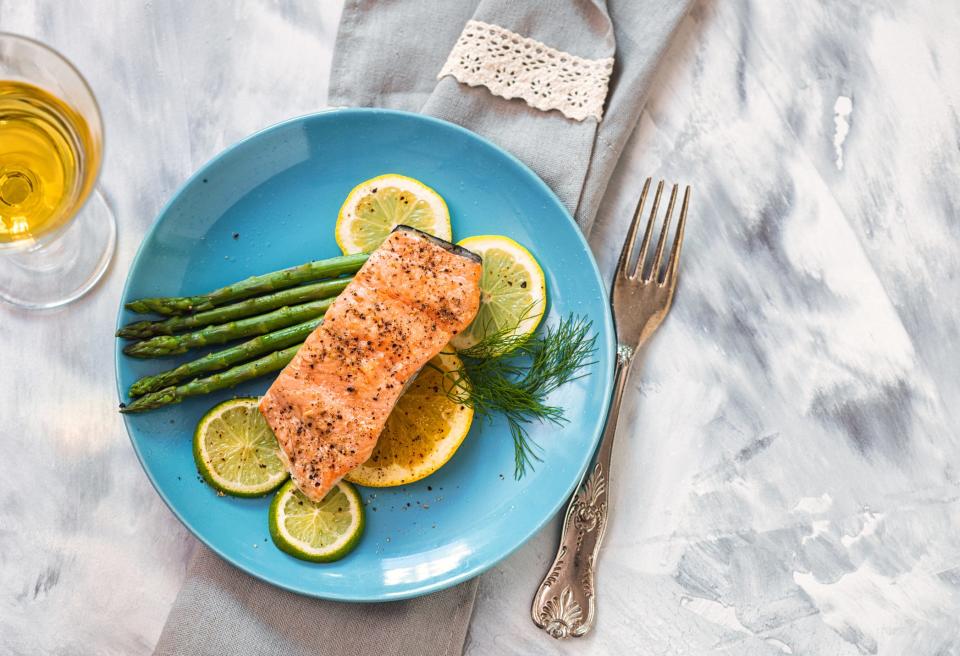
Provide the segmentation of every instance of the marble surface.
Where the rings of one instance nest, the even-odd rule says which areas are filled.
[[[960,438],[960,311],[960,116],[960,5],[952,2],[740,2],[697,3],[667,55],[637,132],[625,152],[591,241],[603,268],[609,273],[640,179],[649,174],[693,182],[696,188],[678,296],[671,315],[638,363],[628,391],[613,480],[614,515],[599,570],[599,620],[596,632],[576,643],[556,643],[537,631],[528,619],[529,599],[553,553],[557,528],[545,531],[482,579],[466,654],[730,654],[747,655],[960,654]],[[87,75],[103,107],[109,138],[102,184],[120,223],[118,255],[105,280],[90,296],[63,310],[33,315],[0,307],[0,404],[8,409],[1,431],[7,465],[0,479],[0,655],[150,653],[195,543],[162,504],[141,472],[115,410],[111,331],[124,275],[142,235],[166,199],[190,173],[227,144],[273,122],[323,107],[339,3],[39,2],[0,0],[0,29],[36,36],[70,56]]]

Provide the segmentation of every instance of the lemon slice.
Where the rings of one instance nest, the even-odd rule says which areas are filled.
[[[442,373],[460,369],[460,359],[452,353],[442,353],[429,362],[399,399],[387,422],[369,459],[346,475],[347,480],[360,485],[375,487],[398,486],[419,480],[438,470],[454,455],[469,431],[474,414],[473,409],[451,400],[447,395],[453,383],[452,378]]]
[[[262,496],[274,490],[287,479],[288,473],[279,456],[279,446],[275,436],[258,409],[259,398],[236,398],[219,404],[206,413],[195,430],[193,449],[196,466],[206,482],[220,492],[234,496],[247,497]]]
[[[511,331],[515,335],[529,335],[537,329],[546,309],[546,288],[544,274],[536,260],[527,249],[511,239],[497,235],[483,235],[464,239],[457,244],[481,256],[483,260],[480,307],[474,321],[450,342],[458,351],[471,347],[488,335],[502,331]]]
[[[376,249],[397,225],[407,225],[448,241],[452,239],[449,211],[443,198],[435,191],[418,180],[397,174],[387,174],[370,179],[357,185],[348,195],[340,209],[335,230],[336,242],[344,254],[369,253]]]
[[[269,515],[269,530],[274,543],[283,551],[297,558],[317,562],[329,562],[342,558],[354,548],[362,535],[364,524],[363,504],[357,491],[349,484],[341,481],[329,491],[321,501],[315,502],[307,498],[291,480],[280,489],[271,504]]]

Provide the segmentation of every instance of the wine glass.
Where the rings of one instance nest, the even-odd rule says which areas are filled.
[[[29,309],[51,308],[71,302],[90,290],[107,269],[116,245],[116,220],[104,197],[95,189],[103,152],[103,128],[100,110],[87,82],[67,59],[43,44],[27,37],[0,32],[0,300]]]

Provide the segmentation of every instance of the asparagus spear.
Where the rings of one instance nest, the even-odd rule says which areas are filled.
[[[222,323],[245,317],[254,316],[282,307],[337,296],[346,286],[352,278],[341,278],[295,287],[264,296],[247,299],[240,302],[185,316],[176,316],[160,321],[141,321],[129,324],[118,331],[116,336],[131,339],[144,339],[159,335],[172,335],[176,333]]]
[[[198,331],[170,336],[159,336],[127,345],[123,350],[125,354],[135,357],[148,358],[162,357],[184,353],[192,348],[220,344],[232,340],[255,335],[260,335],[323,315],[335,299],[326,299],[294,306],[284,307],[269,313],[219,325],[209,326]]]
[[[171,386],[141,397],[119,409],[123,413],[138,413],[177,403],[188,397],[206,394],[216,391],[230,388],[236,385],[282,368],[291,361],[301,345],[297,344],[282,350],[273,352],[256,360],[232,368],[220,373],[175,387]]]
[[[126,303],[126,308],[137,313],[156,313],[167,316],[176,316],[193,312],[204,311],[239,300],[264,293],[290,288],[301,283],[355,273],[363,264],[369,256],[368,254],[356,254],[315,261],[274,272],[251,277],[202,295],[186,297],[160,297],[139,299]]]
[[[302,323],[259,336],[230,348],[212,353],[164,372],[142,378],[134,383],[129,390],[129,396],[135,397],[159,390],[207,373],[227,369],[233,365],[273,351],[302,343],[306,338],[321,322],[322,318],[315,318]]]

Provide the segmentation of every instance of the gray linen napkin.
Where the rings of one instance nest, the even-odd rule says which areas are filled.
[[[553,0],[549,3],[518,0],[405,0],[386,2],[379,0],[348,0],[343,12],[333,60],[328,103],[334,106],[376,106],[426,113],[462,125],[496,143],[531,167],[558,195],[585,232],[589,232],[607,184],[627,140],[639,120],[652,75],[676,27],[689,9],[692,0]],[[602,121],[572,121],[556,111],[543,112],[522,102],[493,96],[484,87],[466,87],[451,77],[435,79],[468,19],[496,24],[562,51],[590,59],[614,57],[615,63]]]
[[[590,229],[610,176],[626,141],[638,121],[653,71],[672,34],[689,7],[690,0],[563,0],[541,3],[507,0],[346,0],[334,54],[328,104],[335,106],[376,106],[423,112],[463,125],[493,141],[521,159],[552,187],[586,232]],[[380,604],[348,604],[305,598],[274,588],[231,567],[199,544],[154,653],[158,656],[260,655],[265,656],[451,656],[462,652],[476,592],[477,579],[447,590],[413,600]],[[615,59],[601,123],[592,118],[574,120],[557,111],[541,111],[520,100],[495,96],[484,86],[469,87],[448,76],[436,79],[469,19],[496,25],[560,51],[591,60]]]
[[[407,601],[372,604],[351,604],[312,599],[275,588],[239,571],[202,545],[198,545],[184,586],[177,598],[154,654],[158,656],[405,656],[425,654],[456,656],[460,655],[472,611],[475,587],[460,586]]]

